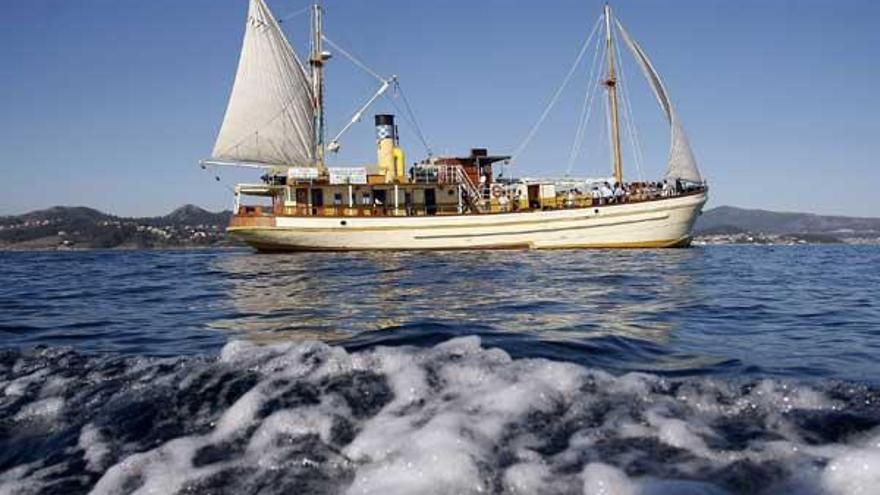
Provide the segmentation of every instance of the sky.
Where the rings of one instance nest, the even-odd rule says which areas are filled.
[[[210,153],[221,122],[237,64],[247,5],[247,0],[32,0],[3,3],[0,37],[0,216],[58,205],[82,205],[125,216],[160,215],[189,202],[215,211],[231,207],[230,187],[237,181],[255,181],[259,173],[232,170],[204,171],[197,164]],[[710,187],[710,205],[880,217],[880,28],[880,1],[688,0],[623,0],[612,3],[617,15],[650,56],[665,83]],[[601,12],[603,3],[595,0],[514,1],[510,0],[325,0],[325,34],[381,74],[396,74],[435,153],[466,154],[471,147],[487,147],[491,153],[509,154],[520,145],[562,81]],[[610,170],[607,141],[600,118],[588,121],[582,151],[567,169],[589,77],[592,50],[588,52],[558,103],[507,173],[522,176],[607,176]],[[626,177],[659,178],[664,172],[669,135],[657,104],[627,53],[623,69],[642,157],[640,161],[625,137],[624,164]],[[375,81],[337,53],[327,68],[327,128],[331,136],[378,87]],[[376,161],[372,118],[365,118],[342,140],[342,149],[330,165],[362,165]],[[296,15],[283,24],[287,36],[301,55],[307,50],[308,16]],[[276,17],[285,18],[309,5],[304,0],[266,0]],[[402,121],[402,142],[411,163],[427,152]],[[395,112],[391,101],[381,100],[369,113]],[[597,116],[604,112],[601,97],[594,105]]]

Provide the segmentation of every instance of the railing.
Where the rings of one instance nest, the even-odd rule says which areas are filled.
[[[483,209],[481,203],[482,195],[478,187],[469,178],[461,165],[451,164],[428,164],[418,166],[413,176],[414,182],[460,185],[464,194],[464,199],[474,212],[482,212]]]
[[[482,199],[482,195],[478,188],[474,185],[461,166],[455,166],[455,173],[457,181],[461,185],[472,208],[479,212],[481,208],[480,204]]]
[[[452,215],[464,213],[457,206],[441,205],[428,206],[423,204],[398,207],[390,206],[354,205],[350,207],[344,205],[322,206],[285,206],[279,202],[272,206],[252,206],[240,205],[236,216],[254,218],[277,216],[351,217],[384,217],[407,216]],[[520,202],[512,201],[505,205],[494,203],[476,206],[471,203],[474,213],[499,213],[582,208],[597,206],[607,206],[640,203],[698,194],[706,191],[708,187],[697,187],[679,191],[671,190],[663,191],[650,188],[637,189],[622,197],[596,198],[584,193],[569,195],[565,193],[549,198],[542,198],[539,202],[539,206],[530,206],[524,197]],[[462,177],[451,177],[466,190],[468,196],[475,194],[476,187],[468,190],[466,184],[472,184],[462,172]],[[447,166],[451,174],[457,174],[454,170],[455,166]]]
[[[405,207],[383,206],[362,206],[356,205],[352,207],[346,206],[310,206],[281,207],[274,210],[276,216],[303,216],[326,217],[393,217],[439,215],[452,215],[461,213],[457,206],[438,205],[430,207],[423,205]]]

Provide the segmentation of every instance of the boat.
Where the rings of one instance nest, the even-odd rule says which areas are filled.
[[[238,166],[263,170],[261,181],[234,186],[234,213],[227,232],[259,251],[441,250],[500,249],[651,248],[690,246],[693,225],[708,197],[708,185],[702,178],[685,133],[662,82],[650,59],[606,5],[595,27],[597,52],[603,50],[601,75],[595,85],[605,91],[613,176],[605,180],[510,179],[493,168],[508,163],[512,155],[493,155],[477,147],[466,156],[428,156],[406,169],[406,157],[400,146],[398,125],[393,114],[374,115],[378,160],[369,166],[327,167],[324,156],[339,149],[341,137],[360,120],[371,105],[399,83],[395,76],[383,78],[323,34],[321,5],[310,6],[311,30],[308,67],[302,63],[264,0],[250,0],[239,63],[228,105],[211,157],[201,162],[203,167]],[[669,124],[671,144],[665,176],[657,181],[625,181],[622,161],[618,66],[620,37],[634,57]],[[375,76],[380,88],[331,142],[325,144],[323,68],[332,55],[323,49],[325,43]]]

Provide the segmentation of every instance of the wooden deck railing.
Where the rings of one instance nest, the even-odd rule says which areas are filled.
[[[356,205],[352,206],[299,206],[291,207],[278,204],[271,207],[255,206],[241,206],[236,216],[250,218],[280,216],[309,217],[392,217],[442,215],[458,215],[459,210],[457,205],[439,205],[430,207],[423,205],[405,207]],[[556,210],[632,204],[648,202],[699,194],[706,191],[705,187],[676,193],[672,192],[665,195],[658,193],[654,194],[644,191],[627,196],[621,201],[617,199],[595,199],[586,195],[577,195],[571,198],[563,194],[550,200],[544,199],[540,205],[529,205],[525,198],[518,205],[512,202],[505,206],[495,203],[488,206],[482,214],[491,214],[548,210]]]

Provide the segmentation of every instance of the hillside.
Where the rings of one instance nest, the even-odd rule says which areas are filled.
[[[0,217],[0,249],[66,249],[121,248],[173,248],[223,246],[231,243],[224,232],[229,220],[231,212],[210,212],[192,205],[187,205],[161,217],[133,218],[118,217],[85,207],[53,207],[16,216]]]
[[[880,218],[869,218],[819,215],[806,213],[778,212],[754,209],[745,209],[728,206],[722,206],[705,211],[698,220],[695,227],[695,234],[699,237],[726,236],[732,238],[755,237],[768,238],[801,239],[809,243],[826,242],[875,242],[880,239]]]

